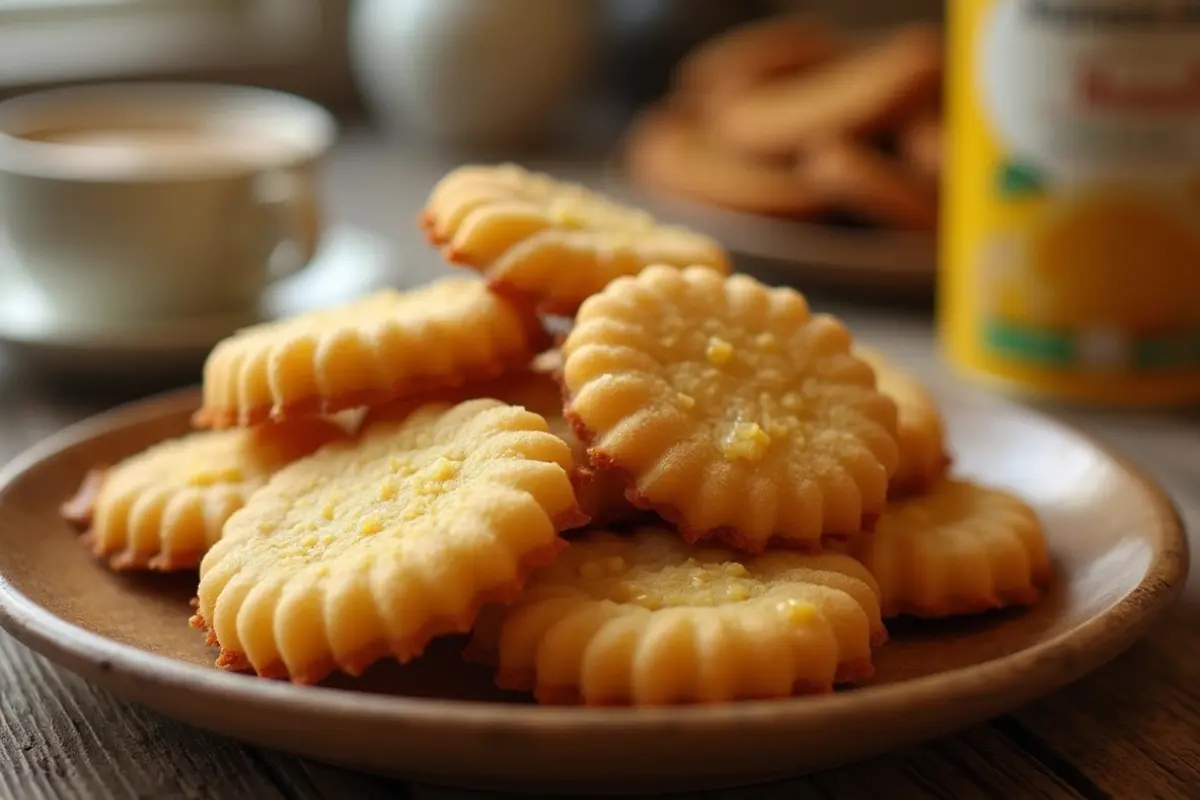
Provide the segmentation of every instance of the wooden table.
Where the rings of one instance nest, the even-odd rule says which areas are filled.
[[[1200,798],[1200,580],[1190,583],[1182,601],[1146,639],[1088,678],[1026,708],[960,734],[860,764],[777,785],[710,795],[715,798],[893,797],[984,798]],[[466,798],[480,795],[386,781],[260,750],[190,728],[106,694],[57,669],[0,633],[0,800],[35,798],[287,798]],[[429,188],[449,163],[411,154],[362,132],[346,136],[329,166],[330,218],[369,229],[393,240],[406,260],[401,282],[423,281],[440,267],[415,230],[412,219]],[[1161,481],[1176,502],[1189,529],[1200,533],[1200,418],[1194,415],[1167,416],[1059,411],[1054,414],[1113,444]],[[41,385],[0,357],[0,464],[62,426],[108,407],[123,398]],[[857,305],[820,297],[814,303],[842,315],[861,338],[891,353],[936,386],[950,379],[935,359],[929,313]],[[597,173],[575,160],[537,164],[585,180]],[[1200,542],[1193,547],[1193,575],[1200,575]]]

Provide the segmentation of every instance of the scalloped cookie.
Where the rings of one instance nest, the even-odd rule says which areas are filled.
[[[900,369],[878,352],[865,347],[855,346],[855,354],[875,369],[877,386],[881,392],[893,399],[897,407],[897,439],[899,454],[899,464],[889,486],[889,495],[894,498],[924,491],[944,476],[952,460],[947,451],[944,428],[940,410],[934,398],[918,379]]]
[[[524,364],[545,344],[545,335],[534,315],[490,292],[479,280],[454,276],[407,291],[382,290],[340,306],[248,328],[219,343],[206,360],[203,381],[204,403],[195,420],[201,427],[247,426],[261,422],[375,404],[474,379],[495,376],[511,365]]]
[[[748,557],[717,546],[687,546],[673,531],[647,527],[628,537],[593,531],[568,545],[554,565],[533,573],[525,593],[509,608],[486,608],[466,654],[469,658],[494,665],[501,688],[533,692],[539,702],[596,705],[653,705],[721,702],[831,691],[835,683],[853,683],[872,675],[871,648],[886,639],[873,578],[857,561],[837,554],[805,555],[783,551]]]
[[[885,506],[889,478],[897,468],[896,405],[876,389],[873,369],[851,353],[851,336],[839,321],[826,315],[812,315],[802,295],[788,288],[772,289],[742,274],[726,278],[704,268],[650,268],[635,277],[619,279],[581,307],[575,326],[563,344],[563,383],[569,397],[565,415],[588,446],[591,459],[598,468],[615,470],[630,482],[629,499],[678,525],[687,541],[716,538],[745,551],[760,552],[770,544],[817,550],[825,538],[857,536]]]
[[[532,302],[544,313],[570,314],[586,299],[618,276],[634,274],[653,262],[681,266],[699,263],[725,274],[729,271],[728,255],[710,238],[682,228],[660,224],[644,211],[624,206],[576,184],[564,182],[508,164],[494,167],[468,166],[449,173],[435,187],[420,218],[431,242],[441,247],[447,260],[479,270],[494,289]]]
[[[847,551],[865,565],[878,582],[885,618],[906,615],[931,618],[971,614],[1012,605],[1031,605],[1039,598],[1041,588],[1052,578],[1052,568],[1041,523],[1032,507],[1007,492],[955,479],[942,480],[926,494],[891,504],[878,521],[873,533],[856,541]]]
[[[452,407],[436,404],[419,408],[403,421],[370,423],[354,444],[334,444],[281,470],[226,523],[225,535],[202,560],[194,626],[208,631],[209,641],[222,649],[216,664],[229,669],[252,669],[264,677],[288,677],[296,683],[315,683],[337,669],[356,676],[377,659],[392,656],[402,663],[418,656],[433,637],[469,630],[484,602],[509,602],[519,594],[528,571],[553,561],[562,544],[557,531],[581,520],[568,474],[572,460],[566,443],[549,433],[540,415],[491,400],[472,400]]]
[[[92,469],[75,496],[63,504],[62,513],[68,520],[87,528],[83,541],[113,569],[173,571],[195,568],[209,548],[221,537],[224,522],[281,467],[318,449],[326,443],[347,437],[347,430],[335,422],[320,417],[247,429],[197,432],[160,443],[104,469]]]

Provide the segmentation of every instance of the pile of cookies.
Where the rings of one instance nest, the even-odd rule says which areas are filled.
[[[679,64],[671,94],[639,116],[628,133],[624,151],[628,176],[634,183],[707,204],[755,214],[898,229],[929,230],[936,228],[941,160],[941,91],[943,48],[939,29],[923,23],[868,38],[843,33],[810,16],[786,16],[751,22],[721,35],[700,46]]]
[[[704,235],[670,227],[590,192],[513,166],[459,168],[436,185],[420,223],[448,259],[483,274],[448,277],[408,292],[381,291],[344,306],[242,330],[216,346],[206,364],[194,431],[91,474],[63,509],[94,554],[113,569],[199,570],[193,623],[219,651],[217,665],[306,684],[338,671],[358,675],[379,659],[415,660],[436,636],[470,634],[462,656],[493,668],[499,686],[531,693],[540,702],[624,706],[712,702],[824,692],[871,677],[874,650],[886,642],[885,620],[901,614],[937,617],[1034,602],[1051,573],[1042,530],[1034,512],[1015,496],[953,477],[937,405],[920,383],[856,342],[841,321],[811,310],[802,294],[731,273],[727,255]],[[570,316],[569,330],[555,343],[543,330],[546,313]]]

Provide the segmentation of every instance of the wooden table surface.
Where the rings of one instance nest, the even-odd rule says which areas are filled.
[[[1182,600],[1152,633],[1113,662],[1074,685],[1014,713],[956,735],[859,764],[777,785],[711,794],[715,798],[895,797],[974,798],[1200,798],[1200,577],[1188,585]],[[387,781],[256,749],[193,729],[109,695],[56,668],[0,633],[0,798],[287,798],[465,798],[485,795]],[[331,162],[327,187],[331,219],[370,230],[391,240],[404,260],[400,283],[424,281],[439,268],[412,225],[427,190],[450,162],[408,153],[361,131],[346,134]],[[1126,414],[1062,410],[1049,412],[1116,446],[1161,482],[1177,504],[1189,530],[1200,533],[1200,419],[1195,415]],[[56,429],[126,399],[120,393],[64,387],[43,381],[0,355],[0,465]],[[895,309],[819,296],[813,302],[842,315],[861,338],[895,355],[934,385],[949,379],[935,357],[929,311]],[[530,162],[585,181],[597,173],[577,160]],[[1200,575],[1200,540],[1193,540],[1192,575]]]

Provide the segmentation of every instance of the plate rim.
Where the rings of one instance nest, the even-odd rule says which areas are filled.
[[[562,707],[372,694],[334,687],[300,686],[188,663],[124,644],[66,621],[27,597],[0,574],[0,627],[30,649],[72,672],[88,667],[161,688],[207,695],[271,710],[354,717],[376,723],[395,721],[439,726],[480,725],[516,732],[533,726],[540,730],[563,730],[585,725],[593,729],[624,729],[631,725],[653,729],[728,730],[728,724],[749,725],[842,719],[867,706],[880,711],[934,702],[947,703],[977,695],[978,689],[1013,671],[1023,676],[1025,683],[1041,687],[1033,697],[1063,687],[1118,655],[1143,635],[1181,595],[1189,572],[1189,545],[1183,519],[1170,495],[1150,476],[1110,446],[1073,425],[1003,400],[996,402],[1015,414],[1068,431],[1113,461],[1146,497],[1156,515],[1154,557],[1140,581],[1109,609],[1039,644],[984,662],[897,682],[823,695],[709,705],[627,708]],[[49,458],[100,434],[147,417],[181,413],[197,405],[200,388],[192,386],[133,400],[75,423],[31,446],[0,469],[0,503],[9,492],[14,481]],[[1100,658],[1074,659],[1073,653],[1081,650]]]

